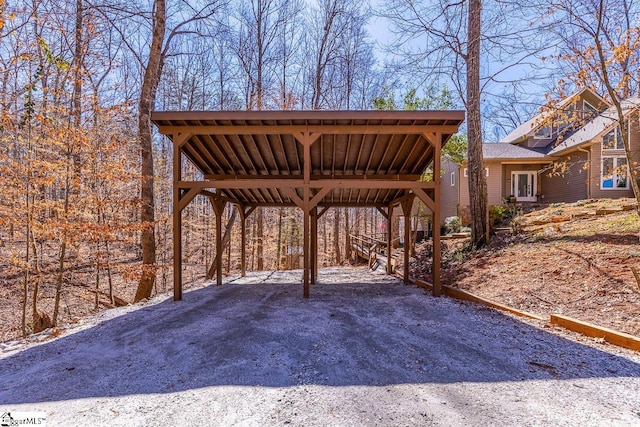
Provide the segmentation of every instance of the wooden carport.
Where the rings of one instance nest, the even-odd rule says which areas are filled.
[[[330,207],[376,207],[386,219],[387,242],[391,242],[391,217],[394,206],[401,205],[405,216],[410,215],[414,197],[418,197],[433,213],[433,294],[440,295],[440,186],[441,178],[439,173],[432,174],[432,179],[425,179],[425,170],[439,171],[441,148],[464,120],[463,111],[233,111],[227,112],[193,111],[167,112],[152,112],[152,121],[161,133],[168,136],[173,142],[173,234],[174,256],[174,301],[182,298],[182,235],[181,212],[199,193],[211,198],[216,216],[216,241],[217,285],[222,284],[221,229],[221,215],[226,203],[236,204],[240,214],[242,235],[241,268],[245,275],[245,220],[257,207],[276,206],[299,207],[303,213],[303,296],[309,298],[309,284],[314,283],[317,273],[317,219]],[[201,181],[184,181],[182,171],[183,154],[201,173]],[[408,282],[408,257],[404,256],[404,280]],[[409,228],[405,227],[405,241],[409,241]],[[386,265],[390,274],[391,261]]]

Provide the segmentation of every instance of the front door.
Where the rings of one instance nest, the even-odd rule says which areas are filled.
[[[532,202],[536,201],[536,172],[524,171],[515,171],[511,173],[512,193],[516,198],[517,201],[528,202]]]

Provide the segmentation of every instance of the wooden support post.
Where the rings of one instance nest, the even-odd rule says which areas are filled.
[[[180,301],[182,298],[182,225],[181,221],[182,219],[181,210],[179,206],[181,195],[181,190],[178,185],[182,178],[182,165],[181,156],[182,154],[180,144],[174,142],[173,159],[173,256],[174,260],[173,264],[174,270],[174,301]]]
[[[295,204],[299,206],[303,212],[303,294],[304,298],[309,298],[309,287],[311,272],[311,240],[310,236],[311,232],[311,208],[330,190],[323,188],[316,196],[312,202],[310,187],[311,177],[311,145],[322,137],[320,133],[294,133],[293,136],[303,147],[303,196],[302,200],[296,196],[294,190],[287,190],[287,192]]]
[[[310,215],[308,210],[303,209],[303,217],[304,215],[303,224],[303,290],[303,298],[309,298],[309,284],[310,282],[309,271],[310,253],[309,255],[310,237]]]
[[[311,247],[311,284],[315,284],[318,271],[318,249],[317,242],[318,244],[317,233],[317,218],[318,220],[317,211],[317,207],[313,207],[311,210]]]
[[[386,225],[387,247],[387,264],[386,271],[387,269],[387,274],[392,275],[393,271],[391,263],[392,261],[392,227],[393,211],[393,207],[389,205],[387,214]]]
[[[404,284],[410,284],[409,275],[409,261],[411,250],[411,212],[413,204],[413,197],[409,197],[402,202],[402,206],[404,218],[404,241],[403,254],[404,256],[403,273]]]
[[[440,234],[441,212],[441,194],[440,190],[441,184],[441,176],[440,172],[441,166],[441,157],[442,134],[436,134],[434,149],[433,176],[435,185],[434,192],[434,196],[433,225],[433,252],[432,265],[433,295],[437,297],[441,295],[441,279],[440,275],[441,259],[441,245]]]
[[[246,276],[246,220],[252,212],[253,213],[256,207],[245,208],[245,207],[238,206],[238,210],[240,215],[241,221],[241,276],[244,277]]]
[[[222,222],[222,215],[226,204],[227,203],[221,200],[213,200],[213,205],[214,211],[216,215],[216,253],[215,257],[216,273],[216,282],[217,286],[222,285]]]
[[[303,212],[303,295],[305,298],[309,298],[309,288],[311,272],[311,247],[312,243],[311,234],[312,221],[311,216],[312,209],[309,186],[305,186],[303,189],[303,197],[301,198],[297,195],[295,190],[291,189],[284,189],[284,191]]]

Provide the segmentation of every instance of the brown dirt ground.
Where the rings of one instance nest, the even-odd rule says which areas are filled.
[[[115,307],[110,302],[108,295],[108,287],[106,274],[102,275],[100,283],[99,304],[95,308],[95,274],[93,265],[80,265],[72,268],[62,289],[60,304],[59,325],[72,324],[79,322],[81,318]],[[6,274],[6,265],[0,264],[0,342],[13,340],[21,337],[21,326],[24,286],[23,276]],[[49,316],[53,313],[55,294],[55,275],[49,271],[39,283],[39,288],[37,308]],[[137,283],[130,281],[125,281],[119,274],[114,274],[113,279],[114,296],[125,302],[133,301]],[[202,283],[204,272],[204,267],[200,265],[186,265],[184,281],[184,288],[188,289]],[[154,293],[164,293],[171,289],[171,271],[161,270]],[[34,285],[32,276],[27,301],[27,334],[32,333],[32,294]],[[123,264],[127,264],[127,254],[120,254],[118,258]],[[133,260],[128,263],[133,264],[137,261]]]
[[[541,315],[561,314],[634,335],[640,337],[640,285],[633,276],[631,266],[640,271],[640,219],[635,209],[596,216],[596,211],[603,208],[632,207],[634,202],[627,200],[593,200],[567,204],[554,204],[523,215],[521,219],[523,226],[520,233],[514,234],[509,230],[497,232],[488,248],[476,251],[447,250],[443,267],[443,283],[516,308]]]

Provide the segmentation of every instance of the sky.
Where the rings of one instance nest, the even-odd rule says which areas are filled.
[[[511,123],[495,123],[491,121],[496,116],[491,112],[501,102],[500,98],[505,96],[505,91],[512,91],[510,81],[519,81],[516,100],[521,104],[515,107],[520,110],[515,121],[522,122],[538,112],[540,106],[546,101],[544,96],[554,82],[548,78],[549,71],[539,59],[535,58],[521,65],[511,67],[499,74],[499,81],[489,81],[484,88],[483,98],[485,138],[492,141],[497,141],[516,126]],[[388,47],[394,40],[396,36],[392,31],[392,23],[385,18],[373,15],[367,27],[371,38],[375,43],[375,56],[380,66],[393,59],[393,55],[388,52]],[[503,67],[499,62],[485,63],[483,75],[488,75],[494,73]],[[381,0],[370,0],[370,4],[373,11],[379,11],[388,2]],[[551,46],[546,52],[538,55],[551,56]],[[456,90],[451,83],[441,82],[448,85],[450,90]],[[424,40],[418,39],[414,43],[424,43]]]

